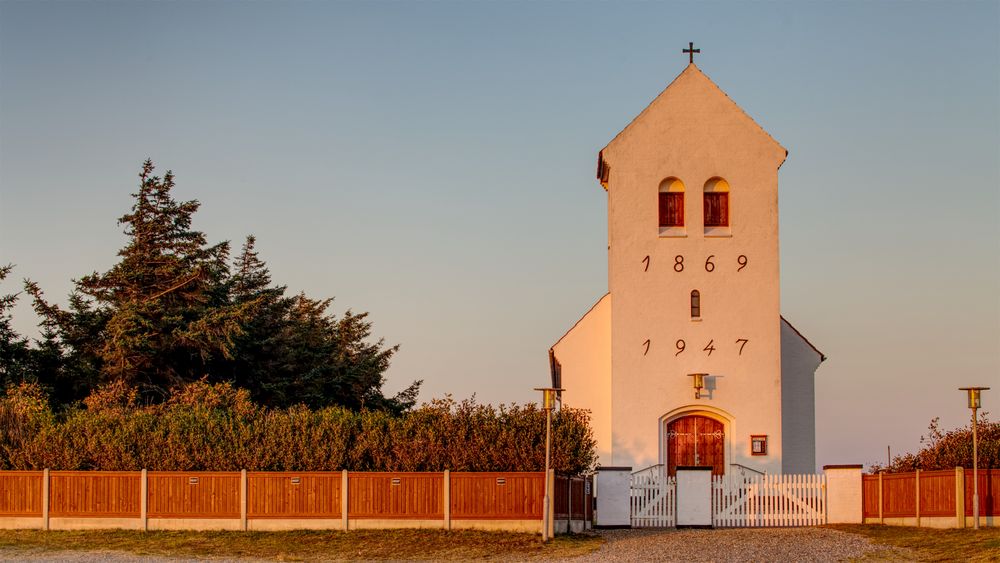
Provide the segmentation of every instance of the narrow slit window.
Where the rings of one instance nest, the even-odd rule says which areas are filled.
[[[692,290],[690,295],[691,309],[691,317],[694,319],[701,317],[700,294],[699,290]]]

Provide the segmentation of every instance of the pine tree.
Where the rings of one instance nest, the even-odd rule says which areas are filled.
[[[69,345],[80,362],[75,369],[98,368],[101,382],[120,381],[139,386],[144,393],[165,396],[170,388],[203,377],[215,358],[228,357],[253,304],[231,306],[226,301],[225,281],[228,275],[228,242],[208,246],[204,233],[192,229],[192,217],[201,205],[196,201],[176,202],[173,197],[174,175],[169,171],[161,178],[153,175],[154,166],[148,159],[142,166],[139,188],[131,212],[119,218],[129,242],[118,254],[122,259],[104,274],[95,272],[77,281],[71,300],[72,312],[65,312],[44,302],[36,288],[36,309],[58,330],[64,345]]]
[[[209,382],[230,381],[250,391],[254,399],[273,408],[302,404],[312,407],[333,405],[402,411],[414,406],[420,381],[391,399],[383,396],[384,374],[398,346],[387,347],[382,339],[371,343],[372,328],[366,313],[347,312],[341,319],[327,312],[333,299],[317,300],[301,295],[285,297],[286,286],[273,285],[269,269],[256,250],[256,239],[250,235],[230,268],[228,242],[208,246],[205,234],[192,228],[192,218],[200,206],[197,201],[176,202],[173,197],[174,177],[169,171],[161,178],[153,175],[154,166],[148,159],[143,165],[132,210],[118,220],[128,238],[118,263],[105,273],[94,272],[76,281],[66,310],[49,303],[36,283],[26,280],[25,288],[32,296],[35,310],[42,320],[43,338],[34,349],[33,373],[41,373],[60,404],[78,400],[101,385],[112,383],[138,387],[148,399],[162,400],[171,389],[205,377]],[[0,332],[4,316],[0,307]]]
[[[233,303],[257,302],[253,318],[244,328],[244,334],[238,341],[233,368],[233,379],[238,386],[248,389],[256,401],[270,406],[283,407],[301,403],[311,407],[338,405],[353,408],[365,407],[402,412],[415,404],[420,382],[415,382],[407,390],[393,398],[383,397],[384,374],[398,346],[386,347],[382,339],[370,344],[371,323],[366,320],[367,313],[355,314],[349,311],[340,319],[327,313],[333,299],[315,300],[301,294],[291,297],[284,296],[286,286],[272,286],[269,270],[256,251],[254,236],[249,236],[233,266],[234,274],[230,282]]]
[[[31,379],[29,341],[15,331],[12,325],[12,320],[11,310],[15,305],[18,299],[18,294],[0,295],[0,390]],[[0,266],[0,283],[13,271],[13,265]]]
[[[227,363],[226,369],[237,386],[250,390],[254,399],[264,404],[285,406],[288,401],[265,392],[265,388],[271,380],[288,378],[287,369],[281,357],[286,345],[281,339],[292,301],[284,296],[286,286],[272,286],[270,271],[265,263],[260,259],[255,247],[256,238],[249,235],[233,265],[233,275],[229,281],[230,299],[236,305],[254,304],[253,313],[242,327],[243,333],[237,338],[232,361]]]

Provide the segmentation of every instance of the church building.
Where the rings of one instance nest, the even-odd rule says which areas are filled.
[[[608,194],[608,291],[549,351],[552,380],[563,406],[590,410],[601,466],[632,466],[634,471],[662,463],[672,476],[677,466],[712,466],[714,474],[807,473],[815,472],[815,371],[825,357],[780,314],[778,171],[788,153],[694,64],[693,59],[686,69],[598,154],[597,178]]]

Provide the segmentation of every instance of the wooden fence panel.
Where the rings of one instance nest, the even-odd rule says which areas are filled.
[[[585,489],[586,477],[572,477],[556,476],[554,486],[553,512],[555,519],[585,519],[584,504],[586,500]]]
[[[0,475],[0,516],[19,517],[42,517],[42,493],[43,471],[2,471]]]
[[[956,511],[955,506],[955,470],[920,471],[920,516],[954,516]]]
[[[879,517],[879,482],[878,475],[862,475],[863,518],[875,518]]]
[[[70,471],[51,471],[50,476],[50,517],[106,517],[135,518],[140,516],[141,508],[141,472]]]
[[[545,477],[543,472],[467,473],[451,473],[451,519],[542,519]]]
[[[348,479],[348,517],[357,519],[444,519],[444,473],[438,473],[396,472],[398,473],[350,472]]]
[[[1000,516],[1000,469],[980,469],[978,472],[979,516]],[[966,468],[964,472],[965,490],[965,512],[967,516],[973,516],[973,470]]]
[[[299,518],[326,518],[335,519],[341,517],[341,494],[342,476],[341,472],[310,472],[306,473],[284,472],[248,472],[248,518],[254,519]]]
[[[586,478],[580,477],[572,478],[571,485],[571,517],[574,519],[582,519],[586,517],[585,508],[586,496],[585,492],[586,482]]]
[[[883,517],[914,517],[916,513],[916,490],[915,473],[900,473],[896,474],[883,474]]]
[[[240,518],[240,472],[148,472],[148,518]]]
[[[556,475],[553,489],[553,516],[556,520],[569,518],[569,502],[570,478]]]

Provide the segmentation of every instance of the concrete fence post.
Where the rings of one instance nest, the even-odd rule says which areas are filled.
[[[545,524],[548,532],[548,538],[554,538],[555,526],[554,524],[555,520],[554,515],[555,511],[552,506],[555,498],[554,492],[555,488],[555,470],[550,468],[548,476],[548,489],[547,493],[550,500],[550,504],[548,514],[548,519]]]
[[[956,522],[958,528],[966,528],[965,509],[965,495],[964,472],[964,468],[960,467],[955,467],[955,498]]]
[[[342,518],[341,516],[342,523],[341,523],[343,531],[347,531],[349,528],[348,511],[348,501],[349,487],[348,470],[342,470],[341,495],[341,504]]]
[[[451,491],[450,470],[446,469],[443,475],[444,483],[443,492],[444,490],[443,501],[444,505],[443,508],[445,529],[451,531]]]
[[[50,470],[46,468],[43,470],[42,493],[42,530],[50,530],[49,508],[50,504]]]
[[[921,520],[920,511],[920,474],[921,470],[918,468],[915,472],[915,510],[916,526],[920,527]]]
[[[240,475],[240,524],[241,530],[246,531],[248,530],[248,520],[247,516],[248,506],[248,477],[246,469],[242,469]]]
[[[140,509],[141,529],[144,531],[148,531],[148,473],[146,469],[141,469],[140,486]]]

